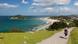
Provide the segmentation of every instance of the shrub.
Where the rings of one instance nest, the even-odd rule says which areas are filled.
[[[58,29],[67,27],[67,24],[63,22],[55,22],[51,25],[50,25],[48,30],[58,30]]]
[[[74,26],[78,27],[78,20],[74,20],[73,22],[75,25]]]

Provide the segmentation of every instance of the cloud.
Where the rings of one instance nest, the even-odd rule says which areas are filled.
[[[67,7],[64,7],[60,8],[60,11],[65,12],[70,12],[71,10],[71,9]]]
[[[32,5],[38,5],[40,4],[35,3],[32,3]]]
[[[60,15],[77,15],[78,13],[78,9],[77,8],[69,7],[63,7],[59,9],[61,10],[57,13]]]
[[[17,8],[19,6],[15,5],[14,5],[6,3],[0,3],[0,8]]]
[[[65,5],[65,4],[69,4],[70,2],[70,0],[55,0],[56,4]]]
[[[48,15],[46,16],[53,15],[69,15],[78,14],[77,10],[78,12],[78,9],[70,7],[64,6],[62,7],[57,7],[59,8],[54,7],[50,7],[40,8],[36,8],[30,11],[33,11],[33,13],[38,13],[36,15],[40,14],[43,15]]]
[[[76,2],[75,1],[74,6],[78,7],[78,2]]]
[[[24,4],[25,4],[29,3],[25,0],[22,0],[23,5]]]
[[[41,14],[42,13],[48,15],[57,14],[61,15],[59,14],[71,14],[72,11],[71,8],[67,7],[66,4],[67,6],[70,2],[70,0],[33,0],[33,2],[30,8],[32,8],[29,10],[36,13],[40,13]],[[65,6],[60,6],[60,5],[64,5]]]
[[[48,11],[46,12],[50,13],[54,11],[54,8],[51,7],[47,7],[47,9],[46,7],[44,11]]]
[[[52,5],[53,2],[54,4],[54,1],[52,0],[33,0],[33,4],[31,5],[41,6],[45,6]]]
[[[39,10],[43,12],[43,9],[48,12],[52,12],[53,11],[54,5],[56,7],[57,5],[66,5],[70,3],[70,0],[33,0],[33,2],[30,8],[34,10],[37,12],[37,9],[39,13]],[[48,7],[50,7],[49,9]],[[38,10],[38,9],[40,9]],[[45,8],[45,9],[44,8]]]
[[[55,4],[58,5],[65,5],[70,3],[70,0],[33,0],[33,4],[32,5],[40,6],[44,6],[55,5]]]
[[[61,15],[67,14],[71,14],[72,12],[72,8],[66,7],[61,7],[58,13]]]

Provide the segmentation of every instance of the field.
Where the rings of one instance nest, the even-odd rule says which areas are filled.
[[[68,43],[69,44],[78,44],[78,28],[75,28],[71,33]]]
[[[42,40],[47,38],[51,36],[58,31],[50,31],[44,30],[42,31],[38,31],[33,33],[31,32],[24,32],[20,33],[22,32],[18,33],[0,33],[0,44],[36,44],[36,43],[41,41]]]

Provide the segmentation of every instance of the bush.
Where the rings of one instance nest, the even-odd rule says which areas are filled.
[[[75,25],[73,26],[78,27],[78,20],[74,20],[73,22]]]
[[[67,27],[67,24],[63,22],[55,22],[51,25],[50,25],[48,30],[58,30],[58,29]]]

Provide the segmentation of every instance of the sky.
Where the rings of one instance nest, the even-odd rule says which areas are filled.
[[[0,0],[0,16],[6,16],[19,15],[32,16],[48,16],[61,15],[78,15],[78,0]]]

